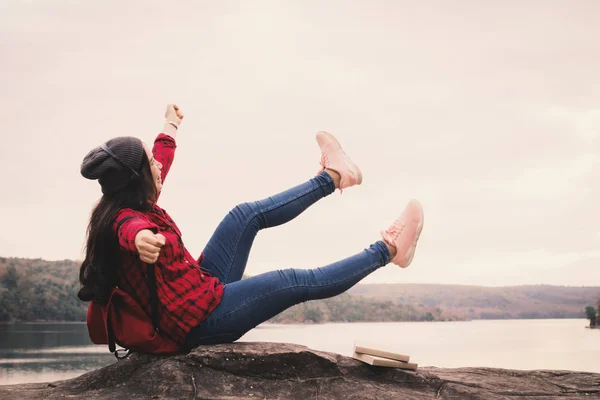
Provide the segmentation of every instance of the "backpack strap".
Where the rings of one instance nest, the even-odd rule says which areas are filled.
[[[110,319],[111,318],[107,316],[106,321],[107,335],[109,352],[110,352],[116,355],[116,342],[114,333],[112,328],[112,324]]]
[[[107,335],[109,352],[113,353],[116,358],[119,361],[126,358],[131,354],[131,350],[125,349],[116,349],[116,341],[114,333],[112,327],[112,323],[109,317],[106,319]],[[127,350],[126,354],[122,356],[119,355],[119,351],[124,351]]]
[[[115,350],[114,354],[118,361],[125,359],[132,353],[132,350],[126,349],[119,349]],[[122,356],[119,355],[119,351],[128,351]]]
[[[151,317],[153,325],[156,330],[159,330],[158,309],[158,300],[156,280],[155,271],[155,264],[147,264],[147,282],[149,289],[149,294],[151,309]]]
[[[114,333],[112,328],[112,324],[109,317],[106,319],[107,335],[109,352],[113,353],[117,360],[121,360],[126,358],[130,355],[132,351],[128,349],[116,349],[116,341]],[[124,223],[131,219],[136,218],[133,216],[127,216],[122,219],[118,224],[116,228],[117,234]],[[122,356],[119,355],[119,351],[124,351],[127,350],[126,354]]]

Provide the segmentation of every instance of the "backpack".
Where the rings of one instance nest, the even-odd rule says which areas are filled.
[[[90,339],[95,344],[108,344],[109,351],[119,360],[127,357],[132,352],[138,352],[156,354],[170,354],[182,352],[183,346],[166,337],[158,328],[157,298],[155,268],[155,264],[147,264],[148,283],[152,313],[152,317],[148,316],[144,309],[127,293],[116,286],[112,288],[106,304],[97,303],[93,300],[89,303],[86,320]],[[119,356],[116,344],[129,351],[123,356]]]

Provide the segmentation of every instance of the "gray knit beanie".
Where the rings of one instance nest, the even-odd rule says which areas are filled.
[[[113,193],[125,187],[133,177],[139,174],[142,160],[145,155],[145,151],[142,143],[140,139],[133,137],[117,137],[106,142],[103,146],[107,147],[108,151],[104,149],[100,146],[92,150],[85,156],[81,166],[81,173],[83,177],[94,180],[98,179],[104,194]],[[113,155],[109,154],[111,151]]]

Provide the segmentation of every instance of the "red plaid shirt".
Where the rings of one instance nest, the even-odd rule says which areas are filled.
[[[174,341],[183,344],[187,333],[195,326],[199,325],[220,302],[223,294],[223,285],[219,280],[199,268],[203,254],[196,261],[184,246],[179,229],[167,212],[154,203],[150,212],[142,212],[129,209],[123,209],[119,211],[113,226],[118,235],[121,252],[121,266],[118,270],[118,285],[141,304],[150,316],[151,309],[147,279],[147,266],[139,257],[135,245],[135,238],[138,232],[144,229],[149,229],[164,236],[167,242],[160,252],[155,269],[158,299],[158,317],[160,330]],[[173,162],[176,146],[175,139],[161,132],[155,140],[153,150],[155,159],[163,165],[161,175],[163,183]]]

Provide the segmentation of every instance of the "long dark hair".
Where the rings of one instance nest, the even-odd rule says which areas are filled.
[[[117,282],[116,268],[120,263],[118,237],[112,228],[117,214],[122,208],[129,208],[139,211],[148,211],[151,207],[152,202],[157,198],[156,186],[152,175],[148,159],[144,152],[138,177],[133,176],[125,187],[113,193],[104,194],[92,211],[87,231],[87,241],[85,251],[85,258],[80,268],[79,279],[82,287],[78,293],[79,299],[85,301],[93,300],[100,302],[107,300],[111,289]],[[105,173],[122,174],[124,171],[110,170]]]

